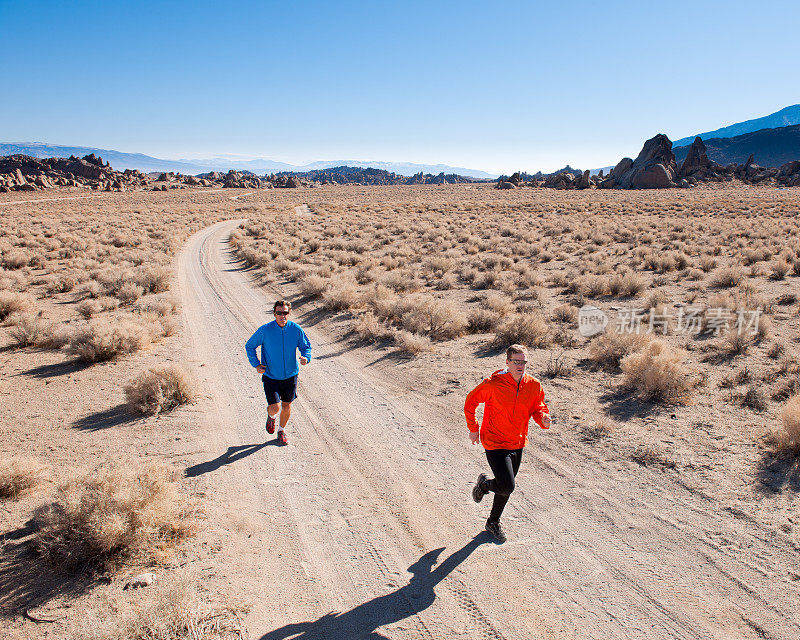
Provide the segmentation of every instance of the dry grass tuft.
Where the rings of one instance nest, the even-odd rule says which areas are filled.
[[[0,499],[16,499],[21,493],[34,487],[43,480],[46,474],[47,467],[34,458],[23,456],[13,456],[0,461]]]
[[[185,572],[159,581],[146,589],[126,594],[125,599],[113,603],[103,615],[92,615],[76,636],[82,640],[238,640],[247,636],[236,610],[228,608],[216,610],[201,600],[194,585],[195,581]]]
[[[781,411],[781,419],[787,447],[800,453],[800,395],[795,395],[785,404]]]
[[[428,336],[431,340],[447,340],[455,338],[466,332],[467,322],[453,303],[448,302],[427,296],[420,295],[410,299],[401,320],[403,328],[414,333]]]
[[[53,324],[45,320],[38,314],[30,312],[16,313],[7,319],[8,324],[12,324],[11,336],[15,344],[19,347],[35,346],[40,347],[47,347],[51,345],[53,333]]]
[[[731,267],[720,270],[715,276],[712,281],[712,286],[720,288],[731,288],[739,285],[742,281],[744,277],[742,270],[736,267]]]
[[[5,321],[7,317],[15,313],[32,312],[35,306],[33,298],[29,294],[7,291],[0,291],[0,321]]]
[[[58,565],[70,568],[83,567],[95,569],[110,568],[129,558],[151,561],[163,560],[175,544],[193,532],[190,503],[180,495],[173,473],[163,466],[151,466],[141,469],[106,466],[85,477],[70,482],[59,489],[56,500],[37,514],[38,530],[36,544],[40,553]]]
[[[412,355],[417,355],[424,352],[428,352],[433,350],[433,346],[429,338],[406,331],[401,330],[396,332],[394,336],[395,343],[397,350],[401,353]]]
[[[394,331],[381,322],[373,313],[368,311],[356,317],[352,324],[352,330],[360,340],[370,343],[374,343],[392,339]]]
[[[646,334],[608,332],[599,336],[589,345],[588,354],[589,360],[601,368],[609,372],[617,372],[620,368],[620,364],[624,357],[645,347],[652,338]]]
[[[623,385],[628,388],[634,390],[645,400],[672,404],[685,402],[698,382],[697,377],[685,367],[685,353],[668,346],[665,342],[656,339],[651,341],[643,350],[625,356],[619,365],[624,375]]]
[[[673,469],[677,466],[676,462],[652,445],[647,446],[643,445],[635,448],[631,454],[631,459],[643,466],[659,466],[663,468],[668,468]]]
[[[140,374],[125,384],[124,389],[126,399],[129,405],[142,414],[157,414],[169,411],[181,405],[193,402],[197,395],[196,384],[191,376],[182,368],[176,365],[169,365],[163,367],[153,368]]]
[[[528,313],[526,314],[517,314],[510,316],[501,322],[495,330],[495,343],[501,346],[507,346],[513,344],[521,344],[527,347],[538,348],[544,348],[552,344],[552,335],[545,319],[537,313]]]
[[[151,343],[154,337],[154,332],[150,323],[145,324],[131,320],[120,319],[115,322],[104,318],[93,319],[86,327],[77,331],[72,337],[68,349],[77,356],[79,360],[90,362],[108,361],[124,354],[133,353],[142,349]]]

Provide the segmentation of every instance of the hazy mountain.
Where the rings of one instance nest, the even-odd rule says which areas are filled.
[[[438,164],[434,165],[410,163],[397,163],[377,161],[361,161],[349,160],[321,161],[301,166],[275,161],[263,158],[245,159],[234,157],[218,157],[207,159],[185,159],[173,160],[156,158],[142,154],[120,152],[114,150],[72,146],[62,146],[36,142],[22,142],[18,143],[0,143],[0,156],[16,154],[23,154],[39,158],[81,156],[93,153],[108,161],[115,170],[138,169],[144,172],[170,171],[193,175],[212,171],[245,170],[257,174],[285,172],[304,172],[341,166],[344,165],[380,169],[406,176],[412,176],[421,172],[425,174],[456,174],[480,178],[494,178],[497,174],[491,174],[483,171]]]
[[[796,104],[766,116],[734,124],[712,131],[696,134],[673,142],[673,147],[678,147],[690,145],[696,136],[700,136],[703,141],[708,145],[708,139],[715,138],[729,138],[764,129],[772,129],[800,124],[800,104]]]
[[[194,174],[204,170],[196,165],[179,161],[164,160],[141,154],[125,153],[112,150],[85,147],[52,145],[38,142],[21,142],[19,143],[0,143],[0,156],[22,154],[38,158],[62,157],[66,158],[72,155],[79,157],[94,153],[110,163],[115,170],[120,171],[127,169],[138,169],[144,172],[172,171],[187,174]]]
[[[752,153],[757,164],[768,167],[779,167],[787,162],[800,159],[800,125],[763,129],[734,137],[702,139],[707,149],[707,154],[710,159],[722,165],[733,163],[743,164]],[[676,160],[680,164],[686,157],[689,146],[672,147]]]

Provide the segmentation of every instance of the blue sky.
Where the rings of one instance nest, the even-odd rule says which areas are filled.
[[[0,39],[4,56],[0,72],[0,142],[36,141],[107,148],[173,158],[236,154],[300,163],[316,160],[351,159],[440,163],[498,172],[554,170],[568,163],[582,168],[599,167],[638,153],[644,140],[662,131],[674,139],[767,114],[800,101],[796,40],[800,16],[795,2],[583,2],[368,2],[84,2],[0,1]]]

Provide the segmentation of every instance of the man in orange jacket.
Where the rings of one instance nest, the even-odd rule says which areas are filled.
[[[492,508],[485,529],[502,543],[507,539],[500,523],[500,517],[510,495],[515,490],[515,478],[520,466],[523,448],[527,443],[528,425],[531,417],[543,429],[549,429],[551,421],[540,382],[524,372],[528,361],[524,346],[514,344],[507,349],[507,368],[493,373],[467,395],[464,410],[472,444],[480,441],[484,447],[489,465],[495,476],[491,479],[484,473],[480,474],[472,490],[472,498],[479,503],[488,492],[495,494]],[[478,404],[484,404],[483,420],[479,430],[475,415]]]

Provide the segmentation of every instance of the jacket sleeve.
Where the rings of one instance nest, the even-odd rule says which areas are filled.
[[[299,333],[298,336],[298,347],[300,354],[310,362],[311,360],[311,355],[312,351],[311,344],[306,334],[303,329],[298,326]]]
[[[257,348],[262,342],[263,327],[259,327],[256,331],[247,341],[245,345],[245,348],[249,362],[254,368],[260,365],[256,352]]]
[[[477,432],[479,429],[475,416],[476,410],[478,405],[487,401],[490,391],[488,380],[484,380],[468,394],[464,406],[464,411],[468,428],[470,432]]]
[[[539,426],[543,429],[549,428],[543,425],[542,415],[549,414],[549,409],[545,401],[543,388],[539,385],[538,393],[535,398],[530,411],[530,415]]]

